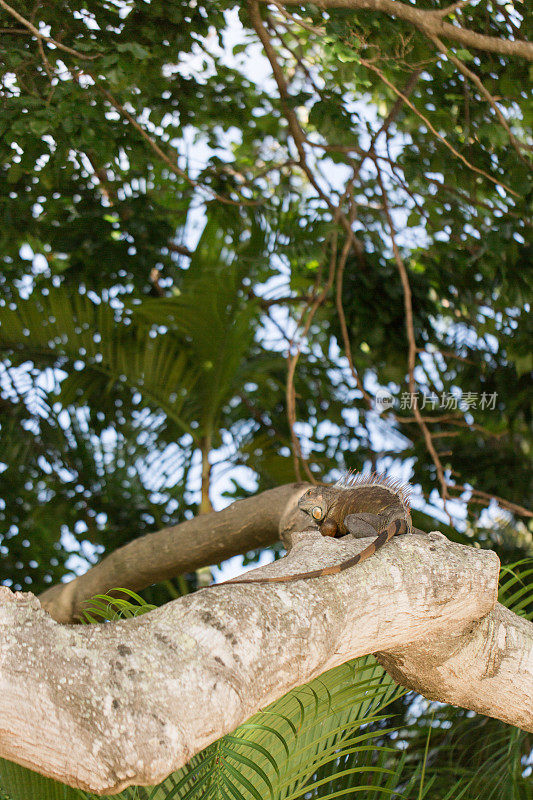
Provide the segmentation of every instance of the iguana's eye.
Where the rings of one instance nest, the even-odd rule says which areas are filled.
[[[323,517],[323,511],[321,507],[319,506],[315,506],[312,510],[311,512],[312,516],[315,520],[320,521]]]

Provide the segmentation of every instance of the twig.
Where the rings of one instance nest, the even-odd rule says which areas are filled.
[[[296,18],[286,10],[279,0],[270,0],[276,7],[281,14],[287,19],[297,24],[309,32],[314,34],[318,36],[323,36],[325,32],[325,29],[310,25],[303,20]]]
[[[298,303],[308,303],[312,302],[312,298],[305,296],[299,296],[291,295],[282,297],[267,299],[257,296],[255,298],[262,309],[266,310],[276,305],[280,305]]]
[[[501,209],[486,202],[476,198],[466,193],[461,192],[455,187],[451,186],[425,174],[423,179],[428,183],[434,185],[440,189],[459,198],[463,201],[475,206],[486,209],[492,213],[499,212],[503,215],[512,217],[519,220],[529,227],[533,225],[529,220],[525,219],[523,215],[519,214],[508,209]]]
[[[37,40],[38,49],[39,49],[45,70],[48,76],[50,81],[52,82],[54,77],[51,67],[44,50],[43,42],[41,36]]]
[[[533,517],[533,512],[524,507],[506,500],[496,495],[487,493],[480,490],[462,485],[455,484],[449,488],[462,492],[470,492],[474,495],[484,499],[488,501],[495,500],[503,507],[518,514],[519,516]]]
[[[297,150],[299,165],[307,176],[311,184],[319,196],[331,210],[335,209],[330,199],[321,188],[308,164],[304,144],[306,139],[293,108],[290,103],[290,96],[284,74],[279,63],[273,46],[260,14],[258,0],[247,0],[247,6],[250,20],[261,42],[272,69],[273,75],[277,85],[283,113],[288,122],[289,130]]]
[[[465,77],[473,82],[495,112],[501,125],[508,133],[510,142],[517,152],[520,159],[530,170],[533,165],[522,154],[521,149],[531,149],[527,146],[517,140],[494,98],[488,91],[479,77],[472,71],[446,47],[438,37],[434,36],[429,36],[439,51],[454,64],[457,68]]]
[[[343,281],[343,277],[348,254],[352,243],[352,238],[347,236],[345,245],[337,268],[336,281],[336,306],[340,324],[344,347],[352,375],[356,382],[358,388],[370,409],[372,408],[372,401],[363,384],[358,372],[355,367],[353,359],[352,350],[348,332],[342,299]],[[351,201],[352,213],[350,217],[350,224],[355,216],[355,205],[351,196]]]
[[[295,470],[298,480],[300,480],[299,460],[301,460],[307,475],[312,483],[317,483],[308,466],[307,461],[303,459],[299,441],[295,431],[296,417],[294,377],[301,350],[301,344],[299,344],[294,354],[291,353],[292,341],[289,346],[286,394],[287,411],[293,449],[293,456],[295,463]],[[300,337],[300,342],[306,337],[318,308],[323,304],[333,284],[335,273],[338,234],[334,229],[332,236],[331,251],[329,263],[328,279],[320,294],[316,296],[308,312],[306,321]],[[304,311],[299,324],[303,321]],[[317,285],[319,280],[319,276],[317,276]]]
[[[414,328],[411,291],[407,272],[396,241],[396,233],[389,209],[388,198],[383,181],[379,161],[375,161],[378,182],[382,196],[384,208],[392,243],[394,257],[403,287],[406,329],[408,344],[408,375],[409,391],[413,397],[416,393],[416,383],[414,374],[417,349]],[[417,405],[415,404],[413,410],[436,469],[446,512],[453,527],[453,522],[446,508],[446,500],[450,498],[442,464],[433,444],[432,437],[427,426],[423,420]]]
[[[89,55],[83,54],[76,50],[62,44],[56,40],[44,34],[40,31],[28,20],[21,15],[4,0],[0,0],[0,6],[32,33],[38,40],[47,42],[53,45],[57,48],[78,58],[84,60],[93,60],[99,58],[100,54]]]
[[[223,203],[237,206],[246,205],[256,205],[256,201],[241,200],[237,201],[219,194],[213,190],[206,187],[198,181],[190,177],[186,171],[182,169],[166,154],[152,137],[148,134],[131,113],[127,111],[124,107],[108,90],[101,86],[92,73],[86,72],[92,79],[96,88],[120,114],[121,116],[125,118],[147,143],[156,154],[169,168],[172,172],[186,181],[191,187],[211,192],[213,198]]]
[[[426,116],[416,108],[406,96],[399,90],[394,85],[379,68],[365,59],[359,57],[360,63],[378,75],[384,83],[396,93],[411,109],[415,114],[421,118],[435,136],[460,160],[471,170],[483,176],[496,185],[501,187],[514,196],[520,197],[520,195],[502,182],[494,178],[488,173],[472,164],[447,141],[434,127]]]
[[[398,115],[405,102],[405,99],[409,97],[414,89],[423,70],[424,69],[420,68],[415,70],[412,74],[403,90],[399,95],[389,113],[378,131],[373,136],[369,150],[373,149],[374,144],[380,135],[387,130]]]
[[[166,247],[170,252],[174,252],[192,259],[194,252],[184,245],[172,242],[167,242]]]
[[[468,5],[473,1],[471,0],[460,0],[445,8],[436,11],[436,13],[439,17],[443,18]]]
[[[464,363],[475,365],[477,363],[472,360],[447,350],[443,350],[433,345],[435,348],[435,350],[428,350],[425,348],[417,348],[417,353],[423,353],[430,356],[437,354],[441,355],[448,358],[452,358],[460,361]]]

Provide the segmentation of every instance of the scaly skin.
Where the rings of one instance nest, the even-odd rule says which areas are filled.
[[[369,530],[377,530],[378,534],[374,541],[360,553],[337,565],[307,572],[271,578],[245,579],[233,580],[216,585],[250,583],[282,583],[337,574],[368,559],[394,536],[412,532],[412,526],[406,488],[379,474],[367,476],[350,473],[335,485],[319,485],[308,490],[299,500],[298,507],[314,520],[322,534],[326,536],[338,537],[362,528],[365,532]],[[377,521],[371,524],[367,521],[370,516]]]

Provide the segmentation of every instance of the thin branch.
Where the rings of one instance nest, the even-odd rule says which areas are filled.
[[[490,494],[474,488],[463,485],[455,484],[449,488],[462,492],[470,492],[475,496],[479,497],[489,502],[493,500],[497,501],[499,505],[515,513],[520,516],[524,516],[533,518],[533,513],[531,510],[500,497],[494,494]]]
[[[303,463],[306,474],[312,483],[316,483],[316,480],[310,471],[307,462],[302,456],[299,440],[295,432],[296,416],[296,410],[294,380],[295,372],[301,350],[301,344],[299,344],[295,353],[291,353],[292,341],[289,347],[286,395],[287,411],[293,449],[293,456],[295,463],[295,470],[298,480],[300,480],[299,460]],[[337,251],[337,232],[333,231],[328,277],[326,284],[318,296],[316,296],[308,312],[305,324],[300,337],[300,342],[306,337],[318,308],[323,304],[333,284]],[[304,310],[300,322],[303,318]]]
[[[5,35],[22,35],[29,36],[30,32],[25,28],[21,29],[11,28],[0,28],[0,34]]]
[[[321,9],[339,8],[349,10],[366,9],[386,14],[408,22],[425,34],[436,35],[459,42],[465,47],[503,54],[509,56],[517,56],[533,61],[533,44],[523,40],[509,40],[483,34],[443,21],[442,10],[425,10],[411,4],[403,3],[398,0],[317,0],[316,5]],[[301,0],[280,0],[283,5],[302,5]],[[271,0],[261,0],[268,4]]]
[[[267,30],[262,20],[257,0],[248,0],[247,4],[250,20],[261,42],[272,69],[273,75],[277,85],[282,109],[289,126],[289,130],[297,150],[299,164],[320,198],[334,214],[335,220],[339,219],[340,213],[318,183],[308,163],[304,145],[306,138],[290,102],[290,96],[284,74]],[[295,431],[296,417],[296,408],[294,382],[294,376],[301,349],[301,343],[295,353],[291,352],[292,342],[289,346],[286,392],[287,415],[290,429],[296,476],[300,479],[300,461],[302,461],[306,473],[311,481],[316,481],[302,455],[299,441]],[[313,301],[300,337],[300,342],[307,334],[316,312],[327,296],[333,283],[335,272],[337,234],[333,233],[333,238],[328,279],[324,288]],[[350,225],[345,221],[345,226],[351,234]],[[301,318],[307,313],[305,308]]]
[[[271,0],[281,14],[288,20],[297,24],[309,32],[319,36],[323,36],[325,32],[325,28],[311,25],[303,20],[296,18],[287,11],[279,0]]]
[[[398,89],[394,85],[379,68],[365,59],[360,57],[359,60],[361,64],[377,74],[385,84],[395,92],[428,127],[431,132],[460,160],[471,170],[483,176],[496,185],[501,187],[514,196],[520,197],[520,195],[502,182],[494,178],[488,173],[472,164],[447,141],[434,127],[426,116],[416,108],[406,96]]]
[[[526,226],[531,227],[533,224],[522,215],[512,211],[508,208],[502,209],[474,197],[465,192],[461,192],[456,188],[440,181],[429,175],[424,174],[424,179],[426,182],[436,186],[441,190],[453,195],[470,204],[487,210],[492,213],[498,212],[505,216],[509,216],[517,219],[524,223]],[[380,155],[382,161],[383,159]]]
[[[439,10],[436,13],[442,18],[443,18],[457,11],[470,4],[473,0],[460,0],[456,2],[449,6]]]
[[[352,237],[347,237],[343,252],[337,268],[336,281],[336,307],[339,319],[345,352],[353,378],[355,379],[357,387],[362,394],[369,408],[373,407],[372,400],[364,387],[363,383],[355,367],[353,357],[346,321],[342,299],[343,283],[343,277],[348,255],[352,242]],[[351,203],[352,213],[350,219],[351,224],[355,218],[356,206],[351,195]]]
[[[314,189],[329,208],[333,210],[333,205],[318,183],[308,164],[304,145],[306,138],[301,128],[295,112],[290,102],[290,96],[283,71],[277,59],[276,53],[261,17],[258,0],[247,0],[247,6],[250,20],[261,42],[272,69],[273,75],[277,85],[283,113],[288,122],[289,130],[297,150],[299,163]]]
[[[322,189],[308,163],[304,144],[309,143],[290,102],[291,98],[283,71],[277,59],[276,53],[267,30],[261,18],[259,7],[259,0],[247,0],[247,6],[251,22],[262,44],[271,66],[274,78],[278,87],[283,113],[288,123],[290,132],[297,150],[299,164],[320,198],[326,205],[337,220],[341,222],[348,236],[353,237],[353,233],[349,222],[347,218]],[[355,241],[355,247],[360,249],[359,243]]]
[[[403,289],[406,330],[408,342],[408,373],[409,391],[413,397],[416,393],[416,383],[414,374],[416,359],[417,347],[415,337],[412,304],[412,296],[407,272],[397,244],[394,224],[390,213],[387,195],[383,181],[379,162],[375,160],[377,177],[382,196],[384,208],[392,243],[395,262],[400,276]],[[441,488],[442,498],[445,504],[449,496],[448,489],[441,461],[433,444],[431,433],[423,420],[416,402],[413,410],[424,438],[428,450],[434,463]],[[453,524],[450,515],[450,524]]]
[[[167,242],[166,246],[169,251],[183,255],[189,258],[193,258],[194,252],[184,245],[172,242]]]
[[[40,31],[28,20],[21,15],[4,0],[0,0],[0,6],[15,19],[19,22],[39,40],[52,44],[56,48],[76,57],[83,60],[93,60],[99,58],[100,54],[91,55],[83,54],[76,50],[62,44],[56,40],[44,34]]]
[[[41,36],[37,40],[38,47],[43,63],[44,67],[50,81],[51,83],[53,80],[53,72],[44,50],[43,42]]]
[[[412,73],[401,95],[397,99],[379,130],[373,134],[368,151],[364,151],[358,148],[358,152],[367,157],[369,156],[377,139],[383,132],[387,130],[398,115],[404,103],[404,98],[409,97],[417,83],[420,76],[423,71],[423,67],[418,67]],[[295,17],[286,10],[278,0],[271,0],[283,16],[288,20],[310,32],[320,37],[324,35],[324,29],[312,26]],[[315,84],[307,68],[301,59],[290,50],[291,53],[305,72],[306,76],[322,99],[323,95]],[[312,146],[318,146],[306,137],[305,142]],[[365,157],[362,158],[357,174],[358,174],[364,162]]]
[[[409,97],[414,89],[423,70],[422,67],[418,69],[414,70],[401,94],[399,94],[392,108],[378,131],[373,135],[371,144],[369,149],[372,149],[377,139],[383,132],[387,131],[400,112],[405,102],[405,98]]]
[[[126,119],[147,143],[156,154],[169,168],[174,174],[183,179],[192,187],[211,192],[214,199],[226,204],[235,205],[255,205],[255,202],[244,200],[236,201],[224,196],[220,195],[189,176],[187,172],[179,167],[161,148],[153,138],[148,134],[131,113],[127,111],[124,107],[109,91],[99,84],[95,77],[91,73],[87,72],[94,82],[95,87],[108,101],[118,112],[122,117]]]
[[[266,310],[276,305],[294,304],[303,303],[310,304],[314,298],[307,296],[286,296],[269,299],[265,299],[259,296],[253,295],[262,309]]]
[[[153,266],[149,274],[149,281],[152,286],[154,291],[158,297],[164,297],[165,293],[164,289],[160,286],[160,276],[161,274],[159,269]]]
[[[517,140],[494,98],[486,88],[479,77],[472,71],[446,47],[438,37],[434,36],[429,36],[431,40],[443,55],[451,61],[464,76],[472,81],[496,113],[498,120],[509,136],[510,143],[516,151],[521,161],[531,170],[532,164],[523,155],[521,149],[530,149],[527,145]]]
[[[428,350],[424,347],[425,348],[417,348],[417,352],[432,356],[436,354],[440,354],[444,357],[451,358],[458,360],[462,362],[474,365],[477,363],[472,360],[447,350],[444,350],[433,345],[436,348],[433,350]]]

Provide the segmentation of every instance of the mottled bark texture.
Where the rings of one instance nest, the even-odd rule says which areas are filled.
[[[65,623],[74,622],[83,609],[84,602],[95,595],[119,587],[138,591],[150,585],[186,572],[192,572],[201,567],[215,564],[236,555],[272,544],[298,527],[305,527],[310,520],[297,509],[297,500],[310,485],[293,483],[281,486],[233,504],[222,511],[202,514],[195,518],[136,539],[115,551],[86,573],[68,583],[57,584],[40,595],[41,604],[56,621]]]
[[[415,686],[423,694],[485,713],[533,731],[533,626],[495,604],[499,566],[495,553],[451,543],[439,533],[398,537],[366,563],[337,575],[285,584],[227,585],[206,589],[172,602],[140,618],[93,626],[65,626],[54,621],[31,595],[14,595],[7,589],[0,589],[0,755],[70,784],[101,793],[114,793],[131,783],[154,784],[187,761],[195,753],[292,688],[353,657],[375,652],[400,681]],[[306,531],[293,534],[289,556],[255,571],[261,576],[295,573],[337,563],[364,548],[370,540],[347,537],[337,540]]]

